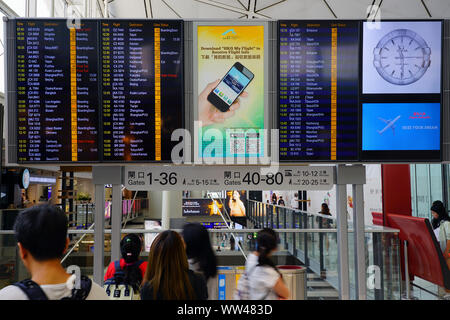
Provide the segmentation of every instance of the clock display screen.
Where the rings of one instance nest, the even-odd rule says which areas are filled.
[[[365,161],[399,161],[403,162],[440,161],[442,157],[441,149],[442,143],[442,88],[441,84],[442,74],[442,21],[438,20],[416,21],[397,21],[363,22],[362,35],[362,55],[360,107],[360,160]]]
[[[442,27],[440,21],[423,21],[407,22],[381,21],[378,29],[374,23],[363,22],[363,94],[430,93],[440,93],[441,89],[441,31]]]

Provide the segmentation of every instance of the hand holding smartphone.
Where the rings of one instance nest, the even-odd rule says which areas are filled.
[[[254,74],[240,63],[236,62],[230,69],[218,84],[207,97],[207,100],[219,110],[222,112],[225,112],[229,110],[231,106],[236,100],[244,91],[247,86],[254,79]]]

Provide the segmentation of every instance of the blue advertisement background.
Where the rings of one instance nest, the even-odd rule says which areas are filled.
[[[364,151],[393,150],[440,150],[440,103],[364,103],[362,109],[362,148]],[[378,132],[384,129],[388,124],[379,119],[393,120],[400,115],[400,117],[395,123],[394,133],[390,127],[381,134]],[[422,126],[437,127],[434,129],[414,129],[414,126]],[[414,120],[410,117],[419,117]],[[411,129],[406,128],[411,125]]]

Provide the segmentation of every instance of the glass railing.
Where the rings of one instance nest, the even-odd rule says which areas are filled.
[[[219,260],[225,261],[231,256],[239,256],[242,265],[245,261],[238,247],[238,243],[245,255],[256,249],[256,234],[263,226],[272,227],[277,230],[280,240],[279,253],[295,257],[299,264],[306,266],[311,271],[315,273],[337,290],[339,290],[338,277],[337,231],[334,227],[336,222],[332,217],[306,213],[288,208],[250,202],[248,229],[237,230],[219,229],[209,229],[211,243]],[[378,266],[381,273],[381,288],[367,288],[367,299],[385,300],[400,299],[401,280],[398,230],[375,226],[366,226],[365,231],[366,266]],[[0,234],[0,288],[11,283],[24,279],[29,276],[18,256],[13,230],[2,230]],[[94,228],[87,230],[71,230],[73,250],[64,261],[63,266],[75,265],[79,266],[84,274],[91,276],[93,272]],[[353,231],[350,225],[349,230],[349,269],[351,298],[355,299],[355,267],[353,243]],[[111,229],[105,229],[105,238],[104,247],[105,253],[104,266],[106,270],[111,258]],[[122,234],[135,233],[141,235],[143,240],[146,234],[152,238],[164,230],[122,229]],[[143,250],[140,258],[147,259],[148,253]],[[235,241],[230,241],[230,237],[234,237]]]
[[[337,290],[339,290],[338,279],[338,261],[337,252],[336,229],[278,229],[281,255],[283,247],[289,247],[282,238],[300,240],[293,243],[286,251],[297,258],[300,264],[306,266]],[[375,228],[366,228],[365,236],[366,256],[366,265],[375,265],[379,267],[382,275],[381,288],[367,288],[367,299],[386,300],[393,300],[400,299],[400,288],[399,248],[398,235],[395,230],[373,227]],[[260,229],[224,230],[217,229],[209,230],[211,242],[218,258],[231,255],[242,256],[237,247],[238,242],[246,254],[256,249],[255,233]],[[0,251],[0,288],[13,282],[27,278],[29,275],[18,257],[16,249],[14,235],[5,231],[0,231],[1,244]],[[69,232],[79,236],[86,234],[85,238],[64,262],[62,266],[77,265],[85,275],[92,276],[93,268],[93,230],[73,230]],[[352,230],[349,234],[349,269],[351,298],[355,298],[355,273],[352,244]],[[104,264],[105,270],[110,262],[110,244],[111,230],[105,230],[105,257]],[[135,229],[122,229],[123,234],[134,233],[139,234],[144,238],[146,234],[155,234],[163,231]],[[232,233],[236,239],[234,245],[229,241]],[[140,257],[146,260],[148,253],[144,251]],[[242,265],[245,260],[241,259]]]
[[[333,287],[339,290],[338,274],[338,258],[336,218],[331,216],[305,212],[287,207],[249,200],[248,219],[255,228],[262,228],[270,225],[266,221],[274,221],[273,225],[274,229],[289,228],[296,230],[302,230],[302,232],[286,232],[279,229],[281,246],[297,258],[312,271],[328,282]],[[398,234],[400,230],[379,226],[365,226],[365,236],[366,266],[374,266],[379,268],[381,275],[381,288],[367,288],[367,299],[392,300],[400,299],[401,282],[400,267],[399,239]],[[350,291],[351,299],[356,297],[356,284],[353,223],[349,219],[348,224],[348,247]],[[266,212],[262,217],[258,212]]]
[[[95,205],[92,203],[83,203],[75,205],[75,211],[73,219],[74,224],[71,224],[71,228],[78,229],[88,229],[94,223],[95,209]],[[134,219],[142,215],[148,208],[149,199],[137,198],[139,199],[126,199],[122,200],[122,222],[125,223]],[[110,225],[111,210],[112,201],[105,201],[105,225],[108,226]]]

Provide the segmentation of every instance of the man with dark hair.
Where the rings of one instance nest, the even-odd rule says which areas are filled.
[[[284,200],[282,196],[280,196],[278,202],[278,206],[285,206],[285,204]]]
[[[6,287],[0,291],[0,300],[48,300],[71,299],[104,300],[108,299],[103,289],[86,277],[81,277],[80,282],[82,284],[81,288],[75,288],[76,276],[67,273],[60,262],[69,245],[69,240],[67,236],[68,226],[68,221],[64,212],[58,208],[47,204],[28,208],[19,214],[14,225],[15,234],[18,245],[20,257],[26,268],[31,274],[31,278]]]

